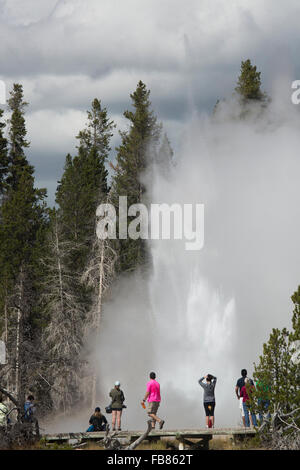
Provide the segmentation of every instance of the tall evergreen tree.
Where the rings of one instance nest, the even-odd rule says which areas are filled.
[[[77,139],[79,139],[79,151],[88,154],[91,150],[93,148],[103,163],[107,160],[110,149],[110,140],[113,135],[112,131],[115,126],[114,122],[108,118],[107,108],[102,108],[101,101],[95,98],[92,103],[91,110],[86,111],[88,120],[86,128],[78,133]]]
[[[136,90],[130,95],[134,109],[134,111],[125,110],[124,115],[130,123],[130,131],[120,132],[122,140],[121,144],[117,149],[117,163],[115,167],[115,174],[113,180],[113,197],[115,205],[118,206],[118,196],[127,196],[127,203],[128,207],[133,204],[146,202],[146,188],[143,179],[154,160],[161,131],[161,126],[157,124],[157,119],[151,109],[151,103],[149,99],[150,92],[142,81],[139,81]],[[133,270],[138,266],[143,266],[148,258],[147,250],[145,240],[140,239],[134,240],[128,238],[120,241],[120,268],[122,271]],[[128,217],[128,224],[132,218]]]
[[[8,170],[8,143],[6,138],[4,134],[5,124],[5,123],[1,121],[4,112],[1,108],[0,111],[0,205],[4,189],[5,184],[5,180],[7,176]]]
[[[87,125],[77,136],[79,143],[77,156],[67,155],[64,172],[59,184],[56,195],[56,201],[59,205],[58,210],[52,217],[51,226],[46,252],[50,254],[49,266],[54,268],[45,275],[45,280],[49,285],[48,294],[44,300],[44,304],[49,316],[45,340],[51,355],[50,363],[56,356],[61,358],[58,364],[51,370],[51,374],[54,390],[58,390],[62,398],[53,394],[54,401],[65,409],[79,399],[82,390],[80,386],[80,374],[85,372],[85,367],[79,367],[82,363],[82,346],[85,339],[85,332],[91,319],[94,303],[94,298],[97,287],[90,284],[83,275],[95,249],[96,210],[98,205],[106,199],[108,190],[108,172],[105,166],[110,150],[110,141],[115,124],[109,119],[107,109],[102,107],[99,99],[93,99],[91,110],[87,112]]]
[[[265,101],[267,97],[266,98],[266,94],[261,91],[261,72],[258,72],[256,66],[252,65],[250,59],[241,62],[241,66],[240,75],[235,90],[240,97],[241,97],[243,101]]]
[[[110,149],[110,140],[114,126],[113,121],[109,120],[106,108],[102,108],[99,100],[95,99],[92,104],[92,109],[88,113],[88,120],[87,127],[78,134],[79,143],[77,156],[67,155],[64,173],[58,187],[56,195],[56,201],[59,205],[60,217],[64,227],[64,235],[66,239],[72,241],[77,245],[78,249],[73,256],[73,266],[75,270],[83,269],[88,251],[93,238],[95,227],[95,215],[96,209],[101,200],[106,197],[108,189],[107,178],[108,174],[105,165]]]
[[[37,241],[37,235],[44,222],[44,207],[43,200],[46,194],[46,190],[39,190],[34,187],[33,167],[28,163],[24,150],[29,145],[25,139],[26,133],[23,96],[22,85],[14,84],[9,103],[11,114],[8,137],[9,150],[8,155],[8,176],[5,183],[3,202],[1,208],[0,243],[0,267],[2,288],[0,293],[1,297],[2,315],[4,317],[9,360],[12,367],[9,381],[14,383],[14,390],[21,404],[24,399],[25,386],[28,376],[26,372],[29,362],[28,356],[32,356],[33,347],[32,322],[32,308],[35,301],[34,283],[33,254]]]
[[[9,176],[8,174],[7,182],[11,189],[17,189],[19,179],[23,169],[24,169],[32,175],[34,171],[33,167],[29,164],[25,154],[25,149],[29,147],[29,143],[26,139],[27,131],[25,121],[25,109],[29,103],[23,101],[23,88],[21,84],[13,84],[13,89],[10,93],[10,97],[8,103],[11,114],[9,121],[9,128],[8,132],[9,144]]]

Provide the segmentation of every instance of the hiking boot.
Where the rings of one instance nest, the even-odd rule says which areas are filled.
[[[159,424],[159,429],[162,429],[165,422],[164,420],[161,420]]]

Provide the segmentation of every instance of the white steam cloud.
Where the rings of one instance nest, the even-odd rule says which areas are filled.
[[[99,370],[99,406],[103,409],[109,402],[108,392],[119,379],[126,398],[127,409],[123,414],[122,429],[144,428],[147,417],[140,404],[144,394],[150,371],[154,370],[161,385],[162,402],[158,414],[166,420],[166,428],[198,428],[204,425],[203,393],[197,380],[206,373],[217,375],[216,396],[216,426],[233,426],[239,423],[239,410],[234,388],[242,368],[246,368],[249,376],[253,375],[253,367],[272,328],[290,326],[292,307],[290,297],[300,282],[299,218],[300,131],[298,109],[288,100],[274,100],[262,115],[254,107],[247,119],[239,119],[240,110],[236,102],[223,103],[214,117],[194,114],[183,132],[181,149],[175,166],[166,178],[157,171],[151,192],[155,203],[203,203],[205,207],[205,241],[203,250],[189,252],[184,249],[184,241],[148,241],[154,263],[152,273],[144,277],[138,274],[122,278],[114,287],[111,298],[105,305],[100,335],[94,348],[93,359]],[[87,428],[88,410],[85,421],[78,420],[76,427],[81,430]]]

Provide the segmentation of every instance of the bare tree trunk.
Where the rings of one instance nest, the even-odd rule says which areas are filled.
[[[62,270],[60,256],[59,244],[58,233],[57,218],[55,218],[55,247],[57,255],[58,272],[59,278],[60,299],[61,305],[61,311],[63,311],[63,289],[62,274]]]
[[[8,315],[7,296],[7,289],[5,292],[4,315],[4,335],[5,347],[6,351],[5,352],[6,358],[6,362],[8,362],[7,358],[8,344]],[[9,391],[9,373],[7,373],[6,380],[6,387]]]
[[[19,402],[22,401],[21,394],[22,393],[21,388],[21,363],[20,365],[21,359],[22,327],[22,314],[23,292],[23,266],[21,266],[20,270],[20,274],[19,289],[18,296],[17,319],[16,343],[16,355],[15,378],[15,393]]]
[[[98,288],[97,307],[97,311],[95,321],[95,332],[97,336],[100,329],[102,309],[102,297],[103,291],[104,269],[104,240],[102,240],[101,249],[100,261],[99,266],[99,283]],[[94,367],[94,372],[92,380],[92,407],[93,409],[96,405],[97,380],[97,372]]]

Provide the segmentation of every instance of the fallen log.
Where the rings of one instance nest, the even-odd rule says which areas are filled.
[[[147,423],[148,423],[148,427],[144,434],[143,434],[137,439],[127,447],[126,448],[125,450],[132,450],[136,448],[148,435],[151,431],[152,428],[152,424],[151,420],[148,420]]]
[[[105,437],[104,436],[103,443],[106,450],[119,450],[123,449],[121,442],[115,437],[119,434],[116,431],[111,434],[109,432],[109,426],[107,426]],[[131,444],[124,448],[124,450],[132,450],[136,448],[148,435],[151,431],[152,430],[152,426],[151,419],[147,421],[148,426],[146,431],[139,437],[133,442]]]

